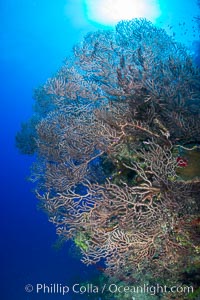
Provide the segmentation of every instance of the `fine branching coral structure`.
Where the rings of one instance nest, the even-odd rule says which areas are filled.
[[[62,68],[40,88],[35,93],[35,112],[33,116],[16,136],[17,146],[24,153],[36,153],[37,160],[32,168],[31,180],[37,182],[36,193],[43,209],[47,212],[50,222],[54,222],[58,234],[65,239],[72,239],[82,252],[81,260],[87,265],[99,263],[103,265],[105,273],[128,282],[144,277],[149,278],[178,279],[182,270],[186,270],[188,266],[200,264],[199,256],[200,250],[199,204],[200,186],[199,173],[186,179],[181,175],[190,164],[187,154],[196,151],[198,156],[200,137],[200,71],[185,47],[178,43],[163,30],[143,18],[120,22],[114,30],[100,31],[87,34],[83,41],[74,47],[72,56],[67,58]]]

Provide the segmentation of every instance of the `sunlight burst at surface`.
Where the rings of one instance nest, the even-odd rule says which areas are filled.
[[[124,19],[129,20],[133,18],[146,18],[153,21],[160,15],[160,12],[158,4],[156,0],[85,0],[86,11],[88,19],[91,21],[105,25],[114,25],[119,21]]]

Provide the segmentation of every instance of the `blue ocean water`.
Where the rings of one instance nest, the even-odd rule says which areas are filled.
[[[2,286],[0,293],[0,299],[4,300],[61,299],[84,299],[85,295],[65,295],[49,293],[43,294],[30,293],[25,291],[26,285],[47,284],[58,284],[69,285],[87,280],[92,282],[92,278],[100,272],[94,267],[87,267],[80,262],[74,246],[68,243],[56,251],[53,246],[57,239],[54,226],[48,222],[47,217],[43,212],[37,209],[37,199],[31,191],[34,187],[26,179],[30,172],[30,166],[35,158],[21,155],[15,145],[15,136],[20,127],[21,122],[26,120],[31,116],[33,103],[32,95],[34,89],[45,82],[48,77],[52,76],[61,65],[64,59],[70,52],[74,43],[78,42],[88,31],[100,29],[101,25],[90,21],[84,13],[84,1],[52,0],[8,0],[0,3],[1,13],[1,27],[0,32],[1,38],[0,54],[1,75],[0,73],[1,100],[0,120],[1,130],[1,215],[0,219],[1,225],[1,278],[0,282]],[[195,1],[169,1],[160,1],[161,15],[155,22],[167,30],[172,34],[176,34],[177,39],[185,43],[194,53],[198,60],[199,42],[199,37],[194,28],[192,18],[199,14],[198,8]]]

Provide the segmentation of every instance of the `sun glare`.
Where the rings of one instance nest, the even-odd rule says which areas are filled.
[[[146,18],[153,21],[160,15],[160,12],[158,4],[156,0],[85,0],[87,16],[89,20],[104,25],[112,25],[116,24],[119,20],[129,20],[133,18]]]

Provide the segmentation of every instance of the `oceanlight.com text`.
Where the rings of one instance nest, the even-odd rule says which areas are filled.
[[[25,290],[28,294],[33,292],[37,294],[59,294],[64,296],[69,293],[80,294],[80,295],[87,294],[97,294],[102,295],[105,293],[110,293],[111,295],[116,294],[128,294],[133,296],[133,300],[138,294],[149,294],[153,296],[155,295],[168,293],[179,294],[188,294],[194,292],[193,286],[170,286],[155,284],[157,285],[149,285],[147,284],[130,286],[126,285],[112,284],[105,284],[101,286],[93,285],[95,284],[90,283],[86,285],[75,283],[72,285],[68,285],[60,283],[52,283],[48,284],[44,283],[37,283],[35,286],[31,284],[28,284],[25,286]]]

